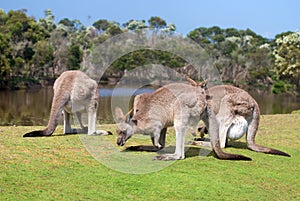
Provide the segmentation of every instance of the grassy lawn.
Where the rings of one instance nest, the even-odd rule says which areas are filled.
[[[102,129],[113,130],[114,136],[61,135],[62,127],[58,128],[52,137],[32,138],[22,138],[23,133],[43,127],[0,127],[0,200],[110,200],[300,200],[300,115],[295,113],[290,115],[270,115],[262,116],[258,134],[256,138],[257,143],[282,150],[292,155],[292,158],[257,153],[246,149],[244,138],[237,142],[231,142],[232,147],[224,149],[226,152],[242,154],[252,158],[251,162],[239,161],[223,161],[216,159],[209,149],[186,145],[186,159],[174,162],[155,161],[151,158],[159,153],[150,152],[122,151],[127,147],[115,147],[115,125],[102,125]],[[149,136],[136,135],[124,146],[140,145],[152,145]],[[174,132],[171,128],[167,133],[168,145],[166,152],[173,152]],[[202,153],[207,153],[204,157]]]

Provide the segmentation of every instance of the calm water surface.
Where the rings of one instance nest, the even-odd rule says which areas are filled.
[[[33,90],[22,90],[4,91],[0,91],[0,125],[46,125],[49,119],[50,111],[53,95],[53,91],[52,86],[48,88],[44,88]],[[129,88],[120,88],[115,90],[112,88],[105,88],[99,90],[100,94],[100,99],[97,118],[99,123],[112,123],[114,122],[112,114],[112,106],[114,107],[119,103],[123,110],[128,110],[129,105],[128,101],[134,95],[147,92],[152,92],[154,89],[144,88],[136,90]],[[127,108],[123,106],[127,103]],[[62,123],[62,120],[59,122]]]
[[[0,125],[46,125],[48,121],[53,94],[52,86],[48,88],[44,88],[33,90],[0,91]],[[114,107],[119,104],[128,108],[128,101],[132,95],[153,91],[153,89],[143,88],[138,90],[127,88],[122,88],[114,90],[111,88],[100,89],[100,103],[98,111],[98,123],[113,123],[112,110],[112,106]],[[300,98],[284,95],[275,95],[268,92],[256,92],[249,92],[256,100],[260,107],[262,114],[275,114],[290,113],[294,110],[300,109]]]

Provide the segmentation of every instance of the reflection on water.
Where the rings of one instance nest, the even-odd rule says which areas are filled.
[[[270,93],[272,92],[264,91],[251,91],[253,92],[249,92],[259,105],[261,113],[262,114],[286,114],[290,113],[295,110],[299,110],[300,108],[300,97],[298,97],[288,94],[281,94],[277,95]]]
[[[110,88],[104,88],[99,90],[100,97],[111,97],[113,94],[113,96],[122,97],[128,97],[130,95],[137,95],[143,93],[148,93],[153,92],[154,89],[148,88],[142,88],[135,90],[137,89],[131,88],[118,88],[114,89]]]
[[[46,125],[48,121],[50,113],[51,103],[52,103],[53,91],[52,87],[47,88],[43,88],[35,90],[27,90],[5,91],[0,91],[0,125]],[[136,95],[142,93],[148,92],[152,92],[154,89],[147,88],[137,89],[139,90],[128,88],[121,88],[114,90],[110,88],[99,89],[100,97],[100,101],[99,105],[97,118],[99,123],[112,123],[114,122],[111,111],[111,100],[112,94],[122,102],[126,102],[130,97],[132,95]]]
[[[50,111],[51,103],[53,95],[52,88],[42,88],[44,89],[28,91],[24,90],[10,91],[0,91],[0,124],[3,125],[45,125],[48,120]]]
[[[48,121],[49,117],[53,93],[52,87],[35,90],[0,91],[0,125],[46,125]],[[260,107],[262,114],[268,114],[289,113],[294,110],[300,109],[300,99],[289,95],[275,95],[268,92],[256,92],[249,92],[257,101]],[[126,102],[130,96],[146,92],[150,92],[154,90],[147,88],[138,89],[138,90],[127,88],[121,88],[114,90],[111,88],[100,89],[100,102],[98,112],[98,123],[114,123],[111,110],[112,102],[112,95],[121,102]]]

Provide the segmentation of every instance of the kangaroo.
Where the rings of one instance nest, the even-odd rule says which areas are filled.
[[[220,152],[220,148],[224,148],[226,145],[227,139],[234,139],[232,140],[240,139],[246,132],[246,137],[247,145],[249,149],[257,152],[261,152],[269,154],[281,155],[290,157],[290,155],[284,152],[274,149],[262,146],[255,143],[255,139],[256,133],[258,129],[260,117],[260,112],[259,107],[256,101],[245,91],[239,88],[233,86],[225,85],[218,85],[206,90],[207,100],[208,106],[215,115],[216,116],[211,116],[207,113],[203,116],[203,120],[208,128],[212,125],[208,122],[210,118],[214,118],[215,125],[213,125],[215,133],[209,133],[211,138],[211,143],[215,152],[217,153]],[[227,159],[227,157],[222,155],[217,154],[218,157],[222,159]],[[213,135],[215,134],[219,135],[216,137]],[[200,129],[205,131],[205,128]]]
[[[66,71],[59,76],[56,80],[53,87],[54,91],[54,95],[51,108],[50,116],[47,127],[43,130],[34,131],[24,134],[23,137],[51,136],[56,128],[59,120],[62,113],[64,114],[64,134],[74,133],[78,132],[76,130],[71,128],[70,119],[70,114],[75,113],[78,119],[83,132],[87,132],[89,136],[90,135],[97,134],[112,134],[109,132],[100,130],[96,131],[96,114],[98,106],[98,98],[99,98],[97,82],[88,77],[87,75],[80,71]],[[88,116],[88,128],[84,127],[81,120],[81,113],[87,110]]]
[[[184,135],[188,128],[197,125],[201,118],[205,118],[205,113],[210,113],[213,115],[210,109],[207,109],[207,103],[205,97],[205,93],[204,86],[206,82],[197,83],[191,80],[193,86],[182,83],[175,83],[163,86],[150,94],[143,94],[136,97],[135,96],[133,109],[125,116],[120,108],[115,109],[118,125],[117,134],[118,132],[117,144],[122,147],[128,139],[135,133],[146,134],[150,134],[153,144],[159,149],[165,145],[160,143],[165,143],[165,134],[167,127],[174,126],[176,134],[176,145],[174,154],[166,154],[155,157],[156,160],[176,160],[185,158],[184,149]],[[228,159],[245,160],[252,160],[249,158],[241,155],[225,153],[220,148],[220,144],[217,143],[213,146],[219,146],[216,150],[216,154],[221,157],[227,157]],[[216,125],[215,118],[208,118],[210,125]],[[213,133],[217,132],[214,126],[211,126],[209,132]]]

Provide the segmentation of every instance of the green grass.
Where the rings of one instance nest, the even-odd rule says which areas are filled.
[[[241,161],[223,161],[216,159],[212,153],[204,157],[199,157],[199,151],[204,150],[194,146],[187,150],[186,159],[174,162],[155,161],[151,159],[158,153],[140,152],[127,152],[121,151],[126,147],[115,147],[116,136],[107,136],[63,135],[61,125],[56,131],[52,137],[32,138],[22,138],[23,133],[43,127],[0,127],[0,200],[129,200],[300,200],[300,115],[293,114],[291,115],[272,115],[262,116],[259,131],[256,138],[257,143],[279,149],[292,155],[291,158],[253,152],[245,148],[245,139],[230,144],[240,148],[225,148],[226,152],[243,154],[250,157],[254,160],[249,162]],[[151,146],[151,139],[147,136],[137,135],[127,142],[126,146],[143,144]],[[174,132],[171,128],[167,136],[169,147],[174,143]],[[115,131],[116,125],[103,125],[102,128]],[[104,143],[111,144],[103,150]],[[144,169],[147,173],[142,175]],[[167,151],[173,150],[172,146]]]
[[[292,114],[300,114],[300,110],[294,110],[296,111],[292,111]]]

